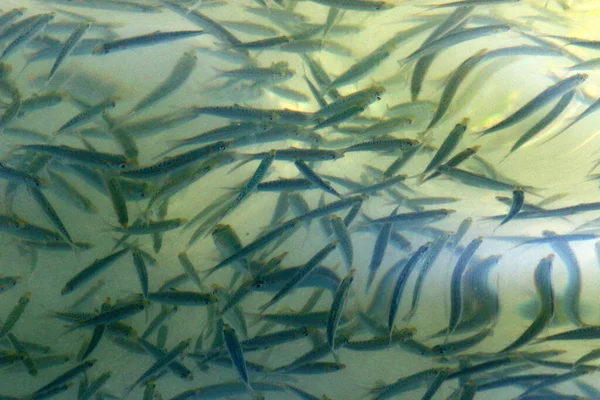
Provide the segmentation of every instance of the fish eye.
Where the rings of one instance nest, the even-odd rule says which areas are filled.
[[[376,96],[377,100],[381,100],[383,98],[379,95]]]
[[[118,167],[120,168],[118,169],[124,170],[128,167],[128,163],[124,162],[122,163],[120,163]]]

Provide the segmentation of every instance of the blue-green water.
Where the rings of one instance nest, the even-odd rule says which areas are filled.
[[[390,9],[373,11],[374,1],[203,1],[193,2],[59,1],[17,2],[6,0],[0,5],[6,22],[0,29],[2,161],[0,292],[0,394],[9,398],[240,398],[421,399],[434,381],[446,376],[432,398],[595,398],[595,359],[575,369],[574,362],[597,347],[594,327],[600,323],[596,297],[599,262],[596,256],[597,183],[595,179],[597,115],[594,111],[561,132],[598,98],[598,42],[577,44],[576,40],[600,40],[594,28],[600,16],[593,1],[523,1],[462,7],[427,7],[428,1],[389,1]],[[477,63],[460,84],[441,121],[428,129],[444,92],[468,57],[514,46],[531,46],[523,55],[506,54]],[[456,125],[467,124],[458,142],[430,172],[468,148],[474,153],[452,170],[425,182],[423,172]],[[450,236],[424,278],[414,314],[407,319],[419,276],[441,235]],[[358,212],[346,229],[353,247],[351,263],[331,222],[341,224],[354,207]],[[482,132],[520,110],[534,98],[534,110],[512,126],[481,136]],[[593,333],[584,339],[535,343],[535,339],[588,326]],[[536,96],[576,74],[585,74],[585,81],[535,104]],[[325,113],[340,97],[375,88],[377,95]],[[523,188],[525,204],[511,220],[499,227],[518,188]],[[419,91],[411,97],[411,81],[424,64],[423,56],[432,58]],[[516,141],[546,118],[547,123],[532,139],[507,157]],[[267,190],[266,181],[302,179],[294,189]],[[156,43],[161,32],[200,30],[189,37]],[[40,390],[54,379],[88,362],[91,367],[56,385]],[[267,314],[294,313],[295,326],[267,321]],[[332,90],[327,83],[358,67],[364,71]],[[541,327],[515,351],[501,352],[534,326]],[[389,322],[394,289],[405,278],[395,318]],[[438,346],[478,338],[441,358]],[[296,329],[294,337],[276,345],[267,335]],[[142,334],[164,311],[171,314],[141,343]],[[149,34],[149,39],[114,49],[116,40]],[[184,143],[204,132],[231,125],[216,137]],[[105,268],[96,268],[98,261],[120,250],[124,254]],[[447,39],[473,29],[487,34],[453,42]],[[161,297],[187,294],[195,301],[164,303]],[[132,113],[141,100],[156,90],[156,101]],[[315,256],[331,242],[337,246],[309,268]],[[554,253],[549,274],[533,274],[544,269],[542,258]],[[322,347],[321,355],[300,364],[303,354]],[[461,239],[454,234],[468,217],[473,221]],[[248,293],[223,314],[227,302],[247,289]],[[165,219],[173,222],[161,235],[154,224]],[[75,116],[83,121],[62,132],[56,132]],[[61,51],[67,54],[49,80],[49,74]],[[546,230],[563,236],[539,244]],[[49,94],[56,100],[35,105],[36,96]],[[374,339],[380,344],[360,351],[360,342]],[[215,116],[216,110],[201,107],[228,107],[227,115]],[[402,380],[422,371],[425,377],[403,384]],[[403,117],[387,130],[376,124]],[[490,390],[489,382],[503,379],[506,385]],[[392,223],[370,221],[399,214]],[[424,213],[441,209],[440,216],[424,219]],[[486,32],[491,25],[504,25],[502,32]],[[117,322],[132,330],[119,336]],[[350,341],[330,348],[330,339]],[[236,342],[241,342],[243,358],[235,354]],[[431,247],[420,259],[417,254],[423,245]],[[254,348],[246,340],[267,340]],[[94,349],[88,347],[93,337],[101,338]],[[401,336],[389,338],[389,325]],[[306,318],[317,311],[320,323]],[[276,44],[254,43],[272,37]],[[166,357],[181,344],[174,360]],[[406,159],[400,170],[389,167]],[[56,313],[71,313],[69,322]],[[330,324],[338,310],[341,321]]]

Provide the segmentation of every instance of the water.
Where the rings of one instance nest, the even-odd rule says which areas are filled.
[[[20,278],[1,294],[0,321],[6,321],[19,299],[31,298],[11,332],[13,340],[50,346],[49,355],[68,355],[68,362],[49,366],[40,361],[40,350],[26,347],[39,372],[31,376],[5,334],[0,393],[10,398],[25,398],[82,361],[78,360],[92,336],[92,331],[55,318],[58,311],[100,312],[111,304],[136,301],[143,288],[130,251],[70,293],[60,294],[66,283],[92,263],[116,251],[119,219],[106,188],[111,178],[125,191],[129,226],[140,218],[194,221],[162,234],[162,247],[150,234],[132,236],[124,242],[156,259],[155,264],[146,256],[149,291],[191,291],[220,298],[208,307],[183,305],[147,339],[169,351],[188,338],[193,342],[177,360],[192,372],[189,380],[168,371],[153,379],[155,388],[139,385],[127,397],[140,398],[155,389],[154,398],[172,398],[190,389],[228,383],[238,391],[220,394],[227,398],[251,398],[238,373],[223,361],[198,365],[189,353],[206,351],[221,344],[220,311],[229,297],[253,279],[235,262],[208,276],[206,272],[230,255],[219,250],[210,233],[227,226],[235,232],[244,246],[302,214],[302,198],[311,210],[340,199],[316,187],[289,193],[293,200],[277,223],[272,217],[282,192],[253,191],[220,220],[209,213],[236,199],[265,156],[233,168],[249,154],[290,148],[340,150],[376,137],[361,138],[360,132],[377,122],[402,115],[392,107],[411,101],[409,84],[414,65],[403,62],[454,9],[421,7],[427,2],[399,2],[394,9],[379,12],[340,10],[319,51],[277,47],[236,52],[228,40],[204,25],[205,35],[100,55],[91,53],[103,42],[155,32],[199,29],[186,16],[158,3],[90,2],[16,2],[5,0],[2,11],[25,6],[24,17],[55,11],[54,20],[30,41],[2,60],[9,71],[3,81],[3,163],[19,170],[30,155],[20,145],[59,144],[129,157],[128,170],[155,164],[178,142],[237,120],[199,114],[166,127],[135,130],[129,123],[159,116],[178,118],[193,106],[236,106],[315,113],[320,109],[304,78],[320,87],[307,63],[318,61],[330,79],[338,76],[403,30],[411,32],[377,65],[338,89],[343,96],[380,84],[386,91],[355,118],[314,131],[314,121],[297,119],[271,141],[246,136],[221,154],[189,164],[195,168],[171,171],[133,181],[120,179],[117,169],[92,167],[101,180],[80,176],[64,156],[55,157],[34,174],[50,185],[41,189],[75,243],[88,243],[91,248],[74,250],[59,236],[62,251],[26,242],[22,234],[4,228],[0,275]],[[510,31],[479,38],[436,52],[417,99],[426,103],[405,112],[413,123],[392,129],[385,138],[415,138],[427,145],[397,173],[408,175],[403,182],[368,194],[349,229],[353,247],[354,280],[349,288],[336,338],[349,334],[352,342],[386,335],[391,294],[405,259],[444,232],[453,233],[466,217],[474,221],[454,251],[446,245],[423,281],[422,293],[413,318],[406,320],[422,260],[408,277],[393,326],[414,329],[413,339],[427,348],[490,331],[481,341],[441,360],[437,354],[410,351],[409,342],[366,351],[342,347],[319,358],[337,370],[310,374],[273,371],[327,341],[325,327],[310,328],[310,336],[245,353],[251,384],[258,393],[275,384],[263,394],[269,399],[295,398],[288,384],[324,399],[379,399],[372,389],[432,368],[447,367],[451,370],[504,357],[496,354],[516,340],[534,322],[540,305],[533,274],[542,257],[555,253],[551,275],[556,311],[537,338],[599,323],[595,294],[598,269],[594,239],[569,241],[578,265],[572,267],[557,246],[493,239],[499,236],[541,236],[546,229],[562,235],[596,231],[577,229],[598,217],[598,211],[577,211],[564,217],[516,218],[501,227],[488,216],[505,216],[510,207],[497,201],[496,196],[512,197],[512,186],[525,188],[525,202],[552,210],[597,201],[597,181],[588,178],[594,173],[597,114],[592,113],[556,138],[551,137],[584,111],[598,96],[597,65],[582,71],[569,71],[576,62],[597,58],[596,50],[572,45],[550,35],[592,40],[598,9],[593,1],[522,1],[518,3],[476,7],[464,28],[509,23]],[[185,4],[221,23],[244,43],[324,25],[329,7],[308,1],[228,2],[202,1]],[[474,398],[516,398],[534,383],[483,391],[485,382],[508,376],[568,373],[572,363],[596,347],[593,340],[529,342],[516,351],[529,353],[530,359],[516,358],[506,365],[442,383],[434,398],[467,398],[469,388],[480,387]],[[94,395],[98,398],[126,397],[127,390],[157,359],[115,343],[115,335],[107,331],[88,358],[97,360],[85,374],[78,374],[53,398],[78,399],[78,387],[111,372],[110,377]],[[338,153],[336,160],[306,160],[308,166],[348,199],[357,188],[382,182],[382,174],[403,152],[377,147],[369,151]],[[278,269],[301,266],[335,238],[321,219],[300,218],[299,226],[274,249],[275,240],[249,255],[254,269],[268,261]],[[577,72],[590,74],[563,112],[528,143],[504,160],[516,140],[551,111],[559,96],[512,127],[481,137],[477,134],[506,118],[548,87]],[[336,286],[348,273],[339,245],[319,264],[339,277],[332,281],[313,271],[306,280],[263,313],[330,311]],[[502,191],[475,187],[442,176],[420,184],[420,175],[450,131],[466,117],[468,128],[451,155],[473,146],[481,147],[458,168],[510,184]],[[478,50],[537,44],[522,33],[556,44],[571,55],[502,57],[480,63],[463,81],[442,120],[425,132],[452,72]],[[272,290],[255,290],[222,317],[242,340],[292,328],[266,322],[259,312],[282,285]],[[424,224],[396,223],[371,287],[365,291],[375,243],[382,225],[366,223],[369,218],[443,208],[454,211],[446,217]],[[58,232],[24,183],[12,185],[3,179],[2,215]],[[451,279],[462,249],[478,237],[484,238],[461,280],[461,321],[452,336],[434,335],[447,328],[451,312]],[[185,52],[198,58],[189,76],[180,87],[148,107],[129,116],[136,103],[166,80]],[[231,83],[220,73],[244,67],[247,57],[263,69],[286,63],[294,75],[277,84],[278,90],[253,78]],[[81,41],[97,38],[99,42],[74,49],[49,82],[45,82],[61,45],[81,22],[91,22]],[[549,399],[559,394],[599,397],[583,384],[595,386],[593,372],[535,392]],[[72,131],[54,135],[60,126],[88,107],[111,98],[116,103]],[[277,155],[260,182],[284,178],[303,178],[292,160],[279,160]],[[141,334],[164,307],[153,300],[145,310],[122,320]],[[211,166],[156,201],[150,199],[175,178],[200,166]],[[424,380],[388,398],[421,399],[437,370]],[[48,93],[63,95],[59,103],[36,109],[27,108],[27,98]],[[85,212],[72,193],[64,195],[56,174],[89,199],[92,209]],[[186,271],[179,260],[184,251],[199,276],[163,285]],[[531,353],[560,350],[542,366]],[[501,257],[487,272],[481,262],[492,255]],[[208,143],[189,145],[167,155],[174,156]],[[284,24],[281,16],[255,15],[289,10]],[[18,115],[8,117],[17,100],[22,102]],[[74,165],[89,166],[89,160],[79,158]],[[189,244],[198,226],[206,228]],[[350,207],[334,213],[344,219]],[[282,117],[264,123],[268,126],[282,122]],[[234,20],[258,25],[241,27]],[[3,50],[14,38],[3,39]],[[252,363],[264,366],[258,373]],[[308,38],[324,37],[319,31]]]

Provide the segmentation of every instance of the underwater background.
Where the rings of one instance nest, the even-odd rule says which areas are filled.
[[[597,381],[600,337],[600,207],[597,172],[600,93],[600,3],[590,0],[461,0],[457,1],[343,0],[134,0],[0,1],[0,186],[0,399],[430,399],[600,399]]]

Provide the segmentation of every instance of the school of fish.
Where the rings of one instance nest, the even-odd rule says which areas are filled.
[[[587,273],[600,267],[600,203],[569,193],[568,154],[588,168],[580,180],[593,185],[598,161],[577,154],[593,147],[595,135],[584,122],[597,117],[600,37],[594,30],[577,29],[575,0],[495,0],[29,0],[10,8],[0,3],[0,234],[0,399],[244,399],[599,399],[600,324],[597,304],[585,303]],[[524,60],[529,65],[515,68],[516,87],[507,80],[493,87],[492,101],[478,99],[504,69]],[[540,172],[562,162],[558,168],[568,174],[542,177]],[[534,152],[564,139],[555,155]],[[595,7],[581,0],[583,12],[596,13]],[[548,31],[547,25],[564,26],[563,31]]]

